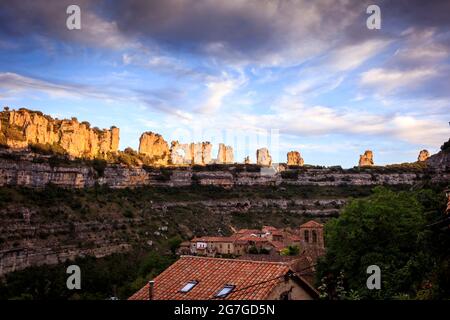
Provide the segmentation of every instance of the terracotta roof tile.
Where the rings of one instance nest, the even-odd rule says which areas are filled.
[[[311,220],[301,225],[300,228],[310,228],[315,227],[313,228],[319,227],[323,227],[323,224],[317,222],[313,220]]]
[[[201,300],[214,299],[214,297],[223,286],[227,284],[237,286],[225,299],[236,300],[259,300],[267,298],[275,285],[281,281],[283,276],[289,272],[289,265],[285,263],[265,262],[243,260],[227,259],[187,256],[181,256],[180,259],[169,267],[162,273],[154,279],[154,300]],[[148,284],[141,289],[128,299],[132,300],[148,300],[149,286]],[[194,280],[198,281],[198,284],[186,293],[179,292],[188,282]]]

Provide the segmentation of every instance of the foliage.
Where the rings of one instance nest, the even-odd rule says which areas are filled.
[[[49,143],[44,144],[40,143],[35,143],[37,144],[32,144],[29,146],[32,151],[36,153],[47,155],[64,155],[67,153],[66,150],[56,143],[51,144]]]
[[[299,255],[300,249],[298,246],[293,245],[289,245],[288,247],[282,249],[281,251],[281,255],[286,256],[294,256]]]
[[[97,259],[93,257],[78,258],[74,261],[56,265],[31,267],[24,270],[8,274],[0,287],[0,299],[37,300],[76,299],[107,299],[114,296],[124,300],[139,289],[149,280],[161,272],[176,260],[174,256],[163,256],[153,251],[147,254],[141,251],[134,251],[126,254],[114,254],[105,258]],[[76,264],[81,268],[81,290],[68,290],[66,286],[67,272],[66,274],[67,265]]]
[[[324,296],[330,299],[344,299],[346,295],[341,292],[343,287],[347,293],[353,290],[353,295],[363,298],[390,299],[403,295],[414,296],[422,289],[425,280],[436,271],[433,267],[437,261],[432,253],[435,245],[431,245],[430,240],[435,236],[425,226],[436,218],[436,212],[441,212],[442,206],[441,196],[435,194],[430,190],[424,190],[413,192],[395,192],[382,187],[376,187],[372,195],[364,199],[354,200],[347,205],[339,217],[328,222],[325,227],[325,237],[327,248],[326,256],[319,261],[317,277],[321,280],[320,286]],[[368,290],[366,286],[367,275],[366,270],[369,265],[376,265],[381,268],[382,290]],[[448,233],[444,237],[448,239]]]
[[[173,255],[174,254],[175,254],[177,250],[182,242],[182,238],[178,235],[173,237],[168,240],[169,247]]]

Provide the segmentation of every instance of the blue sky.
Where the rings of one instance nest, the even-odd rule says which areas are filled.
[[[103,129],[114,125],[120,128],[120,149],[130,146],[137,150],[140,133],[147,131],[160,132],[168,142],[212,141],[214,157],[219,141],[234,146],[236,160],[241,161],[248,154],[254,162],[256,147],[269,147],[275,161],[286,162],[286,151],[299,150],[307,164],[354,166],[365,149],[374,150],[376,164],[414,162],[420,150],[425,148],[434,154],[450,135],[450,22],[447,16],[450,9],[448,1],[429,1],[425,7],[421,1],[294,1],[213,0],[117,1],[0,1],[0,103],[11,108],[23,107],[39,110],[58,118],[77,117]],[[66,30],[66,6],[77,3],[81,9],[82,30]],[[365,10],[370,3],[381,7],[382,25],[380,30],[367,30]]]

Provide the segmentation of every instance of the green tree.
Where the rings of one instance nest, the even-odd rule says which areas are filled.
[[[348,291],[362,298],[392,298],[401,294],[413,294],[430,268],[430,256],[426,249],[426,233],[425,229],[426,221],[423,207],[416,194],[411,192],[395,192],[382,187],[376,187],[372,195],[364,199],[353,200],[345,208],[339,218],[333,219],[325,225],[325,236],[327,247],[327,252],[325,257],[319,261],[317,278],[322,280],[321,287],[327,288],[326,297],[333,299],[338,299],[343,286]],[[381,276],[382,286],[381,290],[369,290],[366,286],[366,281],[369,275],[365,272],[370,265],[378,265],[381,269]]]

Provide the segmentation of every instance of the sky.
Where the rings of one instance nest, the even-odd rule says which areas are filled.
[[[177,140],[182,143],[205,141],[213,143],[213,158],[222,142],[234,147],[236,161],[241,162],[247,154],[254,162],[257,147],[268,147],[275,162],[286,162],[286,153],[291,150],[299,150],[306,164],[351,167],[357,165],[360,154],[373,149],[375,164],[414,162],[421,148],[435,154],[450,135],[450,2],[446,1],[276,0],[133,0],[125,1],[103,0],[28,0],[12,1],[0,0],[0,106],[38,110],[57,118],[76,118],[101,128],[120,127],[120,149],[131,147],[137,150],[141,133],[147,131],[159,133],[168,141]],[[66,26],[67,6],[77,4],[81,10],[81,30],[69,30]],[[366,9],[373,3],[381,8],[381,29],[368,30]]]

